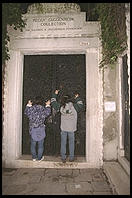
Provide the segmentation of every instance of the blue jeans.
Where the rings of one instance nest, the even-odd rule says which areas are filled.
[[[44,139],[40,140],[42,141],[36,141],[31,138],[31,151],[32,157],[33,159],[37,159],[37,157],[39,161],[41,158],[42,158],[44,149],[44,144],[43,146],[44,142]],[[38,142],[38,154],[37,156],[36,149],[36,143]]]
[[[72,160],[74,159],[74,132],[61,131],[61,155],[62,159],[66,159],[66,149],[67,137],[68,135],[69,145],[69,159]]]

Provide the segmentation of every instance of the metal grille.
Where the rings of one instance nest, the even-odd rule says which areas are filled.
[[[42,95],[44,99],[50,98],[52,93],[56,89],[60,89],[60,98],[63,93],[68,93],[73,96],[73,92],[77,89],[79,91],[84,103],[84,110],[78,114],[78,129],[75,134],[75,155],[81,156],[85,156],[85,143],[86,129],[85,125],[86,119],[85,113],[86,99],[86,76],[85,55],[79,54],[74,55],[32,55],[30,56],[28,55],[24,57],[24,77],[23,82],[24,80],[23,89],[23,112],[28,99],[31,98],[35,98],[36,95]],[[60,113],[56,113],[52,108],[52,115],[48,119],[46,123],[46,136],[44,146],[44,151],[45,155],[60,155]],[[30,154],[30,139],[28,131],[28,119],[23,115],[23,143],[22,141],[23,154]],[[68,150],[68,143],[67,145],[67,152]]]

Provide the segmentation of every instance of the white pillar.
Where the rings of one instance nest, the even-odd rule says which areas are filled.
[[[99,97],[101,97],[100,93],[101,93],[100,79],[99,74],[98,54],[98,50],[96,49],[88,49],[86,55],[86,105],[87,103],[86,108],[86,161],[98,166],[103,164],[102,157],[103,148],[102,141],[102,125],[100,117],[102,113],[101,110],[102,106],[101,105],[101,101]]]

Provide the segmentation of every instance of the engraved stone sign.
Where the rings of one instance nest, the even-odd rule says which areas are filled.
[[[27,13],[23,15],[23,20],[25,20],[26,24],[26,26],[23,32],[12,30],[11,29],[12,35],[16,38],[50,38],[79,37],[97,36],[98,38],[99,32],[99,23],[97,22],[86,22],[86,14],[85,12],[81,12],[80,9],[79,5],[72,3],[36,3],[29,6]]]
[[[58,14],[53,16],[50,14],[47,15],[37,15],[37,18],[35,15],[31,16],[27,16],[27,22],[26,31],[45,31],[43,32],[50,31],[57,31],[59,30],[63,31],[77,30],[81,30],[83,25],[82,21],[84,21],[84,14],[74,15],[68,16],[62,13],[60,17]],[[80,23],[77,22],[80,21]]]

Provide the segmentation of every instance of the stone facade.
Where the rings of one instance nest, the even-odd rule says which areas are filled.
[[[86,112],[86,150],[85,163],[77,163],[74,167],[101,167],[103,163],[103,127],[102,121],[103,123],[102,79],[102,72],[98,67],[101,57],[100,27],[99,22],[86,22],[86,13],[80,12],[77,7],[72,4],[71,13],[69,7],[68,12],[62,14],[54,13],[46,13],[36,14],[28,13],[23,16],[26,21],[27,25],[23,32],[16,31],[11,27],[7,27],[10,35],[10,59],[7,64],[7,91],[5,97],[6,98],[5,103],[4,124],[3,147],[3,162],[6,167],[26,167],[35,166],[27,160],[21,160],[22,150],[21,146],[22,144],[22,100],[23,78],[23,67],[24,55],[53,54],[85,54],[86,60],[86,105],[87,103]],[[49,166],[49,162],[45,162],[44,167]],[[54,167],[54,163],[50,162],[52,167]]]
[[[123,73],[122,66],[122,58],[126,53],[128,58],[127,62],[128,68],[128,75],[129,95],[129,102],[130,100],[130,4],[126,4],[126,24],[127,30],[126,28],[127,38],[127,43],[128,47],[126,51],[124,51],[122,55],[118,58],[118,60],[117,64],[112,66],[111,68],[109,67],[105,68],[103,74],[103,92],[104,104],[103,125],[103,160],[108,161],[115,160],[119,160],[120,162],[129,173],[129,168],[128,161],[126,164],[126,159],[124,159],[124,149],[123,134],[122,127],[123,123],[122,110],[122,71]],[[104,105],[108,102],[115,104],[115,109],[111,109],[110,111],[107,111],[106,105]]]
[[[121,63],[120,58],[117,66],[112,69],[108,68],[103,71],[99,67],[99,63],[101,60],[100,22],[86,22],[86,13],[80,11],[79,7],[73,4],[67,5],[63,5],[63,13],[60,13],[59,8],[54,7],[54,3],[51,7],[46,7],[42,5],[36,10],[37,7],[33,6],[29,7],[28,13],[23,16],[27,23],[27,25],[23,32],[16,31],[11,27],[7,27],[10,34],[10,53],[11,59],[8,61],[5,73],[4,96],[4,112],[3,119],[4,117],[3,132],[3,163],[5,167],[35,167],[32,163],[27,160],[20,161],[20,158],[22,154],[22,150],[21,146],[22,142],[22,99],[23,77],[23,67],[24,55],[53,54],[85,54],[86,60],[86,102],[87,106],[86,111],[86,161],[84,164],[85,167],[101,167],[103,163],[103,160],[117,160],[122,148],[121,129],[121,90]],[[128,62],[129,74],[130,72],[130,47],[129,43],[130,39],[129,32],[130,25],[129,12],[127,14],[128,53]],[[44,168],[50,165],[53,169],[54,166],[51,162],[42,165]],[[76,168],[80,167],[83,168],[83,164],[79,164],[74,167]]]
[[[27,13],[30,14],[38,14],[43,13],[41,14],[51,13],[49,14],[54,13],[55,15],[55,13],[59,14],[68,13],[72,14],[70,13],[75,12],[77,13],[80,12],[80,8],[79,5],[78,5],[75,3],[37,3],[30,5],[28,8]]]
[[[118,104],[116,94],[117,94],[116,89],[117,78],[116,67],[115,67],[112,69],[108,67],[108,68],[104,70],[104,89],[103,93],[104,99],[104,111],[103,124],[104,122],[103,129],[103,146],[104,160],[117,160],[118,139],[118,135],[117,118],[117,106]],[[110,105],[115,104],[115,108],[114,109],[112,105],[108,110],[107,103]]]

